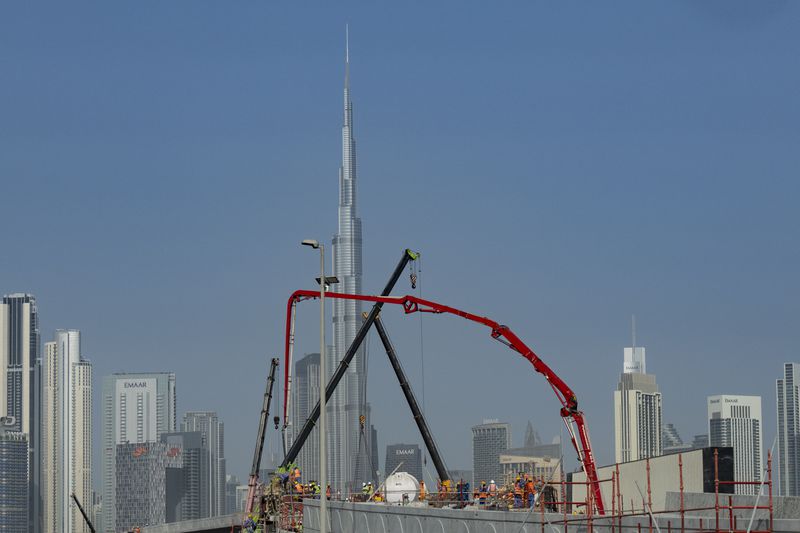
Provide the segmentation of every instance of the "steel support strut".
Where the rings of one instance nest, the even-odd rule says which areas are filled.
[[[391,364],[419,430],[425,445],[431,457],[440,480],[442,481],[449,480],[449,475],[439,452],[423,414],[420,409],[412,390],[398,359],[395,351],[380,317],[376,317],[375,326]]]
[[[372,325],[385,302],[375,301],[372,309],[356,334],[350,346],[326,386],[326,399],[330,397],[345,374],[349,365],[362,343],[369,329]],[[294,461],[305,443],[318,419],[320,414],[320,402],[318,401],[306,421],[297,437],[281,463],[283,467]],[[408,262],[417,259],[417,254],[406,248],[400,261],[395,269],[381,294],[382,297],[388,297]],[[290,348],[291,312],[295,299],[290,299],[288,306],[288,312],[286,330],[286,353],[288,358]],[[288,414],[284,406],[284,427],[288,424]],[[287,393],[287,388],[284,387],[284,405],[286,407]],[[288,364],[285,370],[286,382],[289,378]],[[318,292],[313,295],[309,294],[308,298],[319,297]],[[326,293],[326,297],[330,294],[341,294],[339,293]]]
[[[255,498],[255,492],[257,484],[262,456],[266,430],[268,419],[276,371],[279,364],[279,358],[272,358],[270,370],[261,411],[254,456],[248,486],[248,493],[246,505],[246,513],[250,514],[253,510]]]

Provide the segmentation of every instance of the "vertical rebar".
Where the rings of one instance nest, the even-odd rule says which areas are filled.
[[[729,500],[728,504],[729,520],[729,526],[731,531],[733,531],[733,511],[732,496],[729,495],[728,500]]]
[[[684,487],[683,479],[683,475],[682,454],[679,454],[678,459],[679,470],[680,504],[681,531],[681,533],[684,533],[685,527]]]
[[[714,448],[714,464],[715,486],[715,531],[719,533],[719,484],[718,461],[718,448]]]
[[[651,488],[650,467],[650,459],[648,456],[646,460],[647,492],[647,509],[652,510]],[[652,513],[650,513],[649,529],[649,533],[652,533],[653,525]]]
[[[617,480],[617,500],[619,503],[619,529],[620,533],[624,532],[623,531],[622,524],[622,516],[624,512],[624,502],[621,495],[621,480],[619,468],[619,463],[616,463],[615,468],[615,472]]]
[[[772,475],[772,449],[768,453],[768,465],[769,505],[769,529],[771,532],[774,531],[773,517],[773,492],[772,488],[773,484]]]
[[[612,500],[611,523],[611,533],[615,533],[616,507],[616,493],[615,495],[616,487],[616,482],[615,473],[612,473],[611,481],[612,483]]]

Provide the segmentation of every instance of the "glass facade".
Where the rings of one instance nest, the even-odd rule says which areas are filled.
[[[29,516],[28,445],[27,434],[16,432],[7,432],[0,427],[0,530],[4,533],[27,533]]]
[[[502,452],[511,448],[511,428],[508,423],[490,422],[472,427],[473,439],[473,471],[474,479],[478,481],[483,480],[489,481],[493,479],[497,481],[502,480],[503,469],[500,463],[500,456]]]

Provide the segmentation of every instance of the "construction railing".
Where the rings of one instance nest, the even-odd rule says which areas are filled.
[[[662,533],[687,532],[772,533],[774,529],[772,454],[768,453],[765,481],[733,481],[720,479],[718,449],[713,449],[714,481],[713,505],[699,506],[686,506],[683,457],[678,453],[678,504],[677,508],[653,510],[653,489],[650,477],[650,461],[646,459],[646,473],[642,488],[636,481],[639,498],[624,501],[619,464],[615,465],[610,477],[597,480],[601,486],[610,489],[610,499],[606,497],[606,512],[602,515],[596,515],[590,481],[567,481],[562,473],[560,481],[540,483],[533,511],[529,503],[530,491],[506,487],[491,491],[452,487],[448,491],[406,492],[394,506],[417,502],[440,508],[468,508],[484,510],[518,511],[536,515],[544,533],[546,525],[558,525],[561,533],[569,533],[570,527],[583,529],[592,533],[596,523],[602,524],[604,530],[610,529],[611,533],[627,533],[632,530]],[[280,526],[287,530],[298,530],[302,527],[303,495],[284,496],[280,516]],[[758,486],[761,493],[764,487],[768,493],[759,496],[755,505],[735,504],[733,496],[724,487]],[[385,503],[385,493],[379,492],[375,494],[358,492],[339,496],[332,499],[359,502]],[[751,519],[758,510],[763,513],[758,521],[762,528],[751,528]],[[581,487],[584,498],[575,500],[566,496],[576,492],[574,487]]]

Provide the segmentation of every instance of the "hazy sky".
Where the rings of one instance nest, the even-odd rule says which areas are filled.
[[[0,292],[34,292],[39,302],[43,342],[58,328],[79,328],[95,373],[95,457],[99,457],[101,377],[117,371],[173,371],[177,374],[179,410],[217,410],[225,421],[229,472],[247,476],[269,358],[282,353],[285,300],[295,288],[313,288],[319,260],[300,239],[329,239],[336,230],[345,24],[349,21],[366,291],[379,293],[405,246],[422,251],[421,295],[491,317],[512,327],[579,395],[601,464],[613,459],[612,399],[635,312],[639,335],[664,396],[664,416],[687,439],[706,430],[706,395],[723,393],[763,395],[766,448],[775,434],[775,382],[784,361],[800,361],[800,227],[797,206],[800,159],[800,5],[789,1],[624,3],[468,2],[399,4],[146,2],[3,3],[0,18]],[[395,308],[383,316],[416,390],[422,396],[420,344],[424,344],[425,402],[432,427],[450,468],[471,468],[471,426],[489,417],[511,422],[518,445],[529,419],[547,441],[560,432],[559,406],[543,378],[523,359],[491,339],[486,328],[443,316],[408,317]],[[420,440],[377,338],[369,339],[369,395],[382,446]],[[299,314],[297,355],[318,350],[317,305],[305,302]],[[406,277],[397,285],[397,294],[411,291]],[[280,444],[271,430],[270,451]]]

